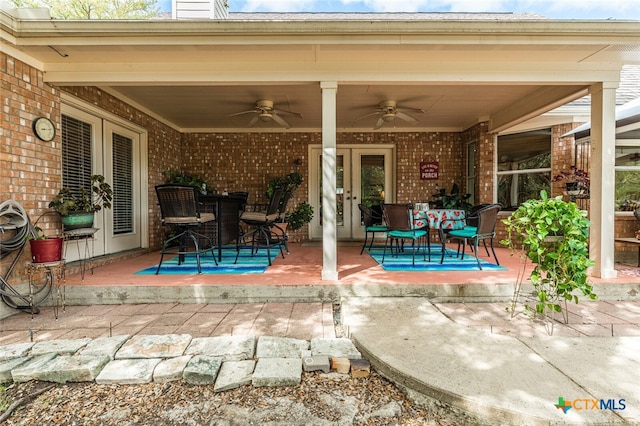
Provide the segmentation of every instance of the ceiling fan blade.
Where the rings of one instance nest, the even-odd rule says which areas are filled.
[[[248,111],[243,111],[235,113],[229,114],[228,113],[227,117],[231,117],[246,114],[251,113],[255,113],[258,111],[254,110],[246,110]]]
[[[414,118],[402,112],[399,112],[399,111],[395,113],[396,117],[408,122],[417,122],[420,121]]]
[[[400,108],[396,108],[396,111],[401,112],[409,112],[420,113],[424,114],[426,112],[422,109],[418,108],[408,108],[402,107]]]
[[[277,114],[272,114],[272,118],[275,122],[288,129],[292,127],[289,123]]]
[[[248,127],[254,127],[257,123],[259,119],[259,117],[257,114],[256,116],[252,118],[248,124]]]
[[[377,130],[381,128],[384,122],[383,118],[381,116],[377,121],[375,126],[374,129],[375,130]]]
[[[376,112],[368,114],[367,114],[363,116],[357,118],[356,121],[373,116],[382,114],[380,113],[382,112]]]
[[[302,114],[295,112],[291,111],[277,110],[274,109],[272,112],[276,114],[290,115],[299,118],[303,118]]]

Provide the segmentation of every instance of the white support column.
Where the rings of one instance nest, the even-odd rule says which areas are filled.
[[[590,217],[592,224],[590,234],[590,258],[596,262],[592,270],[592,276],[604,278],[615,278],[617,273],[614,267],[615,195],[615,98],[618,82],[607,82],[593,85],[590,89],[591,97],[591,156]]]
[[[336,196],[337,152],[336,129],[336,104],[337,82],[321,82],[322,96],[322,213],[323,257],[322,280],[338,281],[337,262],[337,235]]]

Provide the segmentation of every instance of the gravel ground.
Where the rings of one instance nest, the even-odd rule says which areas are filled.
[[[373,371],[369,377],[353,379],[349,375],[314,373],[304,373],[300,386],[270,388],[246,386],[229,391],[215,393],[212,386],[189,385],[181,381],[159,384],[131,385],[100,385],[93,383],[57,384],[34,382],[12,384],[0,393],[0,414],[5,412],[10,405],[23,398],[22,403],[5,421],[7,425],[152,425],[156,426],[171,425],[460,425],[468,423],[468,419],[455,416],[453,412],[440,408],[428,411],[415,406],[391,383]],[[44,390],[41,394],[34,397],[28,396]]]

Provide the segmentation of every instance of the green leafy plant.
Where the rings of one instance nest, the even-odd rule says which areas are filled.
[[[447,209],[456,209],[468,211],[472,206],[468,201],[471,195],[472,194],[465,194],[461,193],[458,185],[455,182],[452,186],[451,190],[447,195],[446,188],[437,188],[436,192],[432,194],[433,200],[429,202],[434,208]]]
[[[290,192],[292,193],[296,191],[302,183],[303,179],[302,175],[296,172],[292,172],[287,175],[283,177],[279,176],[272,178],[267,187],[265,194],[267,199],[271,199],[272,196],[276,189],[282,189],[283,193]]]
[[[282,189],[284,195],[288,192],[292,194],[300,187],[303,181],[302,175],[297,172],[292,172],[285,176],[272,178],[267,187],[265,194],[269,200],[277,189]],[[286,213],[277,221],[288,223],[288,227],[292,230],[300,229],[306,223],[311,222],[313,215],[313,209],[308,203],[302,202],[296,206],[295,210]],[[282,204],[286,201],[282,199],[278,210],[282,212],[286,207]]]
[[[562,195],[551,199],[544,190],[540,192],[540,199],[527,200],[504,221],[508,237],[500,242],[514,251],[519,250],[535,265],[529,277],[533,285],[536,298],[535,313],[544,315],[546,311],[562,312],[561,302],[573,301],[578,304],[578,297],[573,291],[577,291],[591,299],[598,298],[589,282],[587,269],[595,263],[589,259],[588,246],[588,239],[590,223],[586,216],[587,212],[580,209],[575,203],[563,201]]]
[[[305,224],[310,222],[313,218],[314,211],[311,205],[306,202],[302,202],[291,212],[286,214],[285,221],[290,229],[295,230],[300,229]]]
[[[210,188],[206,179],[203,178],[196,174],[183,171],[173,170],[167,170],[162,173],[165,179],[165,183],[169,183],[185,185],[189,185],[197,187],[205,191],[215,191],[215,188]]]
[[[53,209],[64,216],[77,212],[93,213],[105,208],[111,208],[111,204],[113,193],[111,187],[105,180],[104,176],[95,174],[90,177],[91,186],[89,190],[86,187],[76,188],[63,187],[49,204],[48,207]]]

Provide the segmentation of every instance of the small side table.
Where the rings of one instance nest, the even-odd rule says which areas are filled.
[[[60,301],[64,312],[65,306],[64,284],[65,276],[65,266],[66,264],[64,260],[41,263],[27,262],[26,269],[29,279],[29,299],[31,315],[33,320],[35,304],[33,299],[43,291],[46,291],[46,287],[50,285],[50,291],[53,291],[55,299],[53,305],[55,318],[58,319],[58,308]],[[44,278],[41,282],[37,277],[44,272]]]
[[[94,252],[94,235],[100,228],[81,228],[79,229],[69,230],[63,232],[63,239],[66,241],[75,241],[76,243],[80,265],[81,279],[84,280],[86,267],[86,263],[89,262],[91,273],[93,276],[93,265],[92,260]],[[81,241],[84,241],[84,250],[81,254]]]

